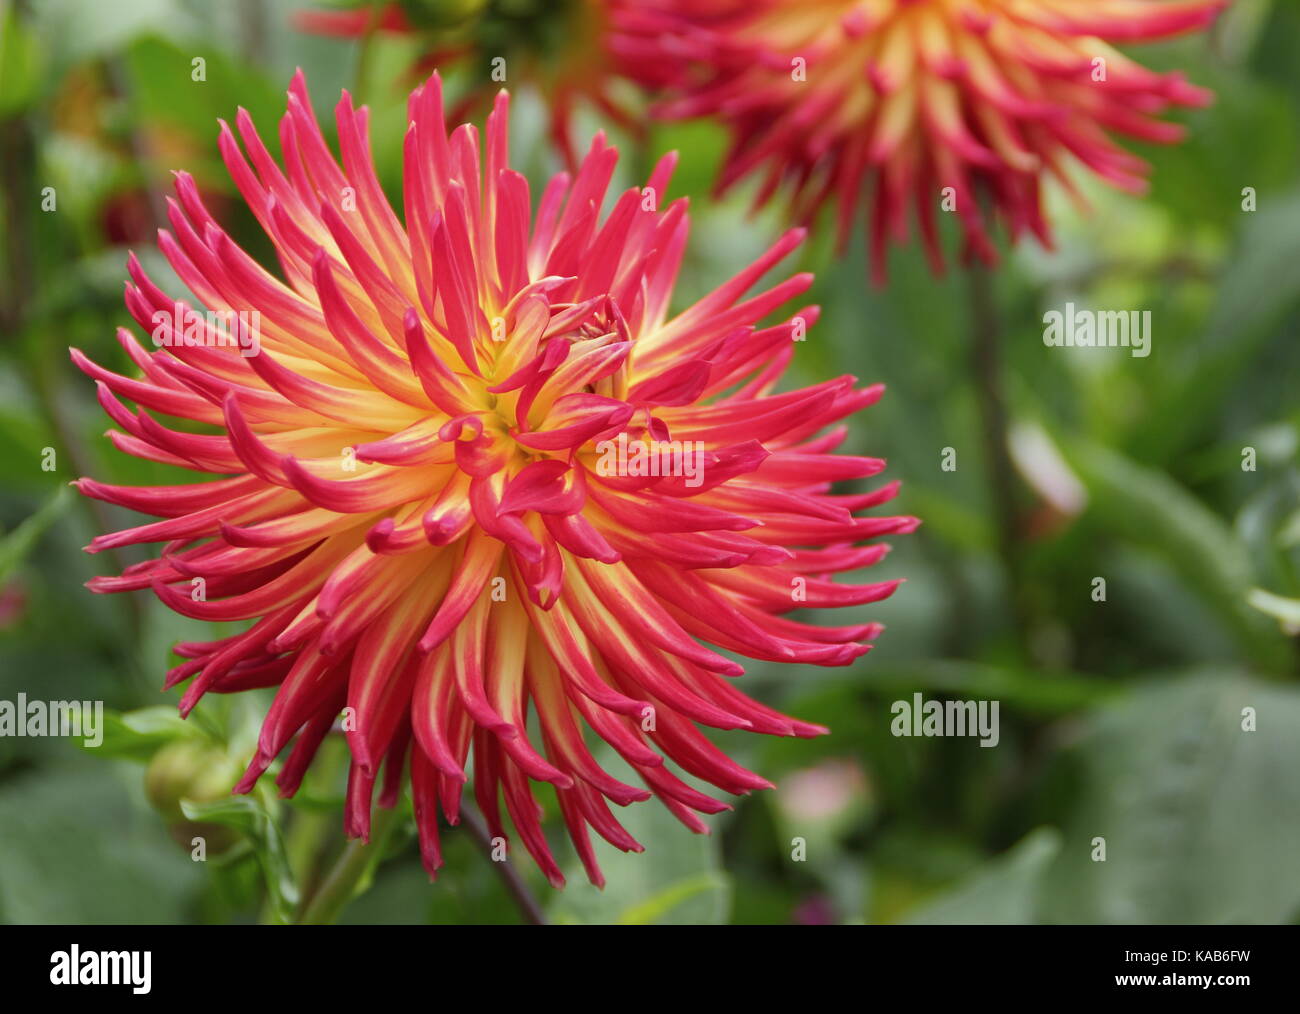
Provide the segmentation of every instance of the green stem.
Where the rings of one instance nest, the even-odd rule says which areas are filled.
[[[379,809],[373,821],[369,844],[354,839],[348,843],[316,891],[304,905],[297,923],[307,925],[326,925],[334,923],[356,894],[358,887],[382,858],[389,838],[402,816],[400,806],[389,809]]]
[[[493,859],[493,847],[490,833],[482,816],[471,806],[467,804],[461,806],[461,821],[500,877],[526,922],[535,925],[547,925],[547,919],[539,903],[515,868],[508,862],[500,862]]]
[[[359,42],[353,90],[353,97],[358,106],[365,104],[365,98],[369,81],[373,44],[382,10],[382,4],[375,4]]]
[[[1007,583],[1014,624],[1013,635],[1020,646],[1024,648],[1030,612],[1026,596],[1023,548],[1020,536],[1021,519],[1015,493],[1015,473],[1008,441],[1009,424],[1004,392],[1001,329],[994,298],[991,272],[981,264],[975,263],[968,269],[968,289],[972,331],[971,360],[975,381],[998,547]]]
[[[304,897],[312,896],[322,875],[321,866],[338,822],[338,815],[331,810],[302,809],[295,812],[285,836],[287,854],[292,871]],[[326,740],[304,779],[304,788],[310,792],[328,794],[344,761],[346,746],[338,737],[330,736]]]

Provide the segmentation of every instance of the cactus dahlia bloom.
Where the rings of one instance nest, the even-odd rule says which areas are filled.
[[[925,249],[936,274],[944,270],[936,211],[956,213],[965,237],[964,257],[997,262],[988,217],[1001,220],[1013,241],[1029,230],[1049,249],[1052,238],[1039,201],[1043,176],[1055,177],[1082,204],[1066,173],[1073,160],[1122,190],[1143,192],[1147,164],[1112,141],[1111,133],[1167,144],[1181,139],[1182,128],[1156,118],[1169,105],[1203,106],[1211,97],[1176,74],[1153,74],[1109,44],[1155,39],[1202,28],[1213,21],[1226,0],[637,0],[618,0],[618,38],[610,45],[629,74],[669,94],[656,111],[666,117],[720,116],[730,127],[734,140],[717,185],[724,190],[746,176],[761,175],[756,202],[767,202],[782,185],[791,193],[796,217],[806,222],[825,203],[838,202],[841,246],[848,237],[862,192],[870,186],[869,238],[874,277],[884,280],[887,242],[905,242],[912,202]]]
[[[774,390],[815,307],[774,326],[758,323],[811,284],[800,274],[746,298],[747,291],[801,239],[789,233],[752,265],[675,317],[667,310],[689,231],[684,200],[660,207],[675,157],[665,156],[643,189],[626,191],[600,215],[618,153],[597,136],[575,177],[555,176],[533,210],[526,179],[508,166],[506,93],[488,118],[483,149],[472,125],[447,133],[437,75],[410,96],[401,222],[379,189],[368,148],[366,115],[345,94],[336,109],[342,166],[325,147],[301,76],[294,78],[280,132],[285,168],[274,162],[245,112],[221,131],[220,149],[237,186],[278,252],[283,281],[242,251],[206,211],[190,176],[180,173],[160,249],[209,314],[171,299],[130,259],[126,304],[158,349],[117,333],[137,374],[128,378],[71,353],[97,384],[119,450],[219,477],[190,485],[135,489],[80,479],[82,493],[164,518],[94,540],[89,549],[162,542],[161,556],[89,583],[99,593],[149,588],[175,612],[209,621],[255,620],[243,633],[180,646],[167,686],[190,680],[180,706],[186,714],[205,693],[279,687],[239,791],[247,791],[288,747],[275,781],[290,795],[341,712],[352,758],[345,816],[348,833],[365,837],[381,767],[380,805],[392,805],[408,769],[426,867],[439,867],[437,808],[454,824],[472,749],[475,796],[496,836],[501,798],[522,842],[554,884],[563,880],[542,831],[531,782],[549,782],[589,877],[601,882],[587,828],[626,851],[642,848],[606,808],[656,796],[690,829],[727,805],[681,780],[664,761],[731,794],[770,785],[714,748],[696,725],[807,737],[825,731],[757,704],[732,685],[743,667],[714,649],[792,664],[846,665],[864,653],[878,625],[814,626],[781,616],[795,608],[849,606],[885,598],[897,583],[836,584],[831,575],[872,565],[888,547],[861,541],[914,528],[915,518],[854,516],[895,496],[895,484],[853,495],[831,493],[833,482],[878,474],[881,460],[833,453],[846,431],[832,426],[882,394],[846,376],[783,394]],[[260,341],[230,348],[218,314],[260,313]],[[645,784],[633,787],[604,771],[588,747],[604,739]],[[169,425],[151,413],[203,424],[201,433]]]

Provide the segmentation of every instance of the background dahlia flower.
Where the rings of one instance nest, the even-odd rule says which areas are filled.
[[[1177,74],[1154,74],[1111,45],[1166,37],[1206,27],[1226,5],[1226,0],[685,0],[616,0],[616,38],[610,43],[623,71],[666,96],[656,109],[665,118],[719,117],[734,135],[717,187],[723,191],[747,176],[761,176],[755,203],[765,203],[783,186],[789,191],[797,220],[808,221],[824,203],[838,203],[841,246],[850,232],[865,189],[874,277],[884,281],[887,243],[906,241],[911,203],[934,271],[945,269],[936,220],[940,208],[956,213],[965,237],[964,257],[996,263],[989,218],[1000,219],[1013,241],[1028,231],[1050,248],[1052,238],[1039,201],[1043,176],[1055,177],[1082,203],[1066,172],[1075,160],[1109,183],[1130,192],[1143,192],[1148,164],[1112,141],[1113,133],[1162,144],[1180,140],[1183,128],[1156,118],[1170,105],[1203,106],[1212,97]]]
[[[298,11],[294,22],[307,33],[359,39],[374,31],[420,38],[424,50],[413,69],[416,76],[434,71],[466,71],[459,83],[468,87],[463,97],[448,113],[454,123],[487,109],[502,82],[526,82],[540,92],[550,116],[550,141],[572,170],[577,164],[572,125],[575,108],[584,102],[634,135],[640,133],[640,124],[614,96],[612,85],[617,73],[607,49],[610,0],[477,0],[448,4],[416,0],[400,3],[376,0],[358,7],[332,10],[327,8]],[[497,58],[505,62],[497,69],[492,63]],[[492,76],[499,68],[504,75]]]
[[[205,693],[279,687],[239,791],[246,792],[291,743],[275,782],[291,795],[341,711],[352,757],[344,823],[349,835],[366,837],[377,778],[381,805],[393,805],[408,768],[425,865],[439,867],[438,808],[455,824],[472,751],[473,790],[494,835],[504,835],[500,798],[522,842],[554,884],[564,881],[543,835],[531,782],[549,782],[589,877],[601,882],[587,828],[625,851],[642,848],[607,809],[656,796],[690,829],[707,830],[697,815],[727,807],[679,778],[664,761],[731,794],[770,785],[714,748],[696,725],[807,737],[825,730],[778,714],[734,688],[742,667],[714,647],[761,660],[843,666],[865,653],[878,625],[813,626],[781,616],[795,608],[848,606],[883,599],[897,583],[836,584],[830,576],[874,564],[888,547],[861,541],[914,528],[915,518],[853,516],[894,497],[895,484],[855,496],[830,493],[833,482],[878,474],[883,461],[835,454],[845,428],[825,429],[881,396],[846,376],[783,394],[774,390],[815,307],[772,327],[758,323],[812,282],[799,274],[746,299],[745,293],[801,239],[792,231],[746,269],[675,317],[667,311],[689,232],[684,200],[660,207],[675,156],[660,161],[645,188],[628,190],[600,215],[618,153],[597,136],[576,175],[551,179],[533,213],[527,180],[508,166],[506,93],[488,118],[483,152],[472,125],[447,134],[437,74],[410,96],[401,221],[378,186],[368,147],[366,114],[345,93],[336,110],[342,165],[328,152],[299,73],[280,130],[284,167],[274,161],[245,112],[220,132],[220,149],[238,188],[277,251],[284,280],[262,269],[208,214],[190,176],[180,172],[160,250],[207,311],[260,313],[260,352],[222,346],[218,329],[156,286],[132,257],[125,304],[159,347],[152,351],[123,329],[117,334],[138,375],[116,374],[72,351],[75,363],[95,380],[116,447],[134,456],[222,476],[199,484],[143,489],[79,480],[82,493],[164,519],[95,539],[89,549],[162,542],[161,556],[89,583],[98,593],[150,589],[175,612],[210,621],[255,620],[245,631],[211,642],[179,644],[167,687],[190,681],[180,707],[187,714]],[[654,441],[698,442],[703,467],[692,474],[647,474],[629,462]],[[645,784],[627,785],[602,769],[588,747],[604,739]],[[150,413],[204,424],[202,433],[173,428]],[[612,447],[631,448],[625,469],[607,467]]]

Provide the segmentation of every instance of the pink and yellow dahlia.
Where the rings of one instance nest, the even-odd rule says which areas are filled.
[[[207,312],[166,295],[131,258],[126,307],[158,348],[118,331],[135,375],[117,374],[72,351],[74,362],[96,381],[114,445],[128,454],[220,477],[191,485],[140,489],[79,480],[83,493],[164,519],[94,539],[90,550],[159,541],[161,556],[89,583],[98,593],[148,589],[183,616],[253,624],[219,641],[179,644],[167,687],[190,681],[180,705],[185,714],[207,693],[279,687],[239,791],[247,792],[288,747],[275,782],[290,795],[341,713],[352,758],[345,818],[348,834],[365,837],[382,767],[381,805],[393,805],[408,767],[425,863],[431,873],[440,865],[437,809],[455,824],[472,749],[474,793],[494,835],[504,835],[500,798],[522,842],[554,884],[563,881],[542,830],[531,782],[549,782],[589,877],[601,882],[587,828],[625,851],[642,848],[607,809],[656,795],[690,829],[727,805],[687,784],[665,762],[732,794],[770,785],[714,748],[696,725],[805,737],[825,730],[778,714],[735,689],[742,665],[717,651],[781,662],[844,666],[865,653],[878,625],[814,626],[781,615],[794,609],[858,605],[887,597],[897,583],[835,584],[832,575],[873,565],[888,547],[862,541],[914,528],[914,518],[854,516],[895,496],[896,484],[859,494],[833,494],[833,483],[878,474],[882,460],[833,453],[846,434],[838,422],[881,396],[848,376],[780,394],[775,389],[815,306],[779,324],[759,323],[812,282],[799,274],[747,298],[746,292],[802,238],[794,230],[739,274],[676,316],[668,308],[688,236],[685,200],[661,206],[676,157],[665,156],[644,188],[628,190],[600,214],[618,153],[597,136],[575,177],[556,175],[533,210],[526,179],[508,166],[506,93],[499,94],[483,144],[469,124],[447,133],[437,75],[410,96],[401,220],[380,191],[368,147],[366,114],[345,93],[336,110],[342,165],[327,150],[299,74],[281,125],[282,169],[242,111],[219,145],[236,185],[276,249],[284,279],[264,270],[212,219],[188,174],[179,173],[161,251]],[[618,781],[589,752],[588,731],[624,758],[645,787]],[[258,330],[231,347],[224,321],[252,319]],[[157,415],[203,424],[203,433],[173,427]]]
[[[965,237],[964,259],[998,260],[989,220],[1000,220],[1013,241],[1029,231],[1050,248],[1052,238],[1039,200],[1042,180],[1050,175],[1082,202],[1067,173],[1074,161],[1123,190],[1143,192],[1148,164],[1112,141],[1113,133],[1162,144],[1178,141],[1183,129],[1157,118],[1170,105],[1201,106],[1211,97],[1178,74],[1153,74],[1111,45],[1160,38],[1204,28],[1227,4],[1222,0],[617,0],[617,37],[611,44],[625,72],[666,95],[656,111],[665,118],[718,117],[730,127],[733,141],[718,183],[721,191],[752,175],[761,177],[755,203],[764,203],[785,187],[798,220],[807,221],[825,204],[838,203],[841,245],[850,234],[864,190],[870,190],[868,216],[873,275],[883,282],[889,241],[906,242],[911,204],[934,271],[944,270],[937,220],[940,209],[956,213]]]

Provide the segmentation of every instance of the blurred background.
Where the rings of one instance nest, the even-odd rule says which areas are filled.
[[[782,271],[814,270],[823,317],[798,349],[792,383],[849,373],[889,385],[883,400],[854,419],[849,450],[889,458],[887,477],[904,480],[898,510],[925,519],[872,574],[908,579],[892,600],[822,621],[882,620],[888,628],[873,652],[846,669],[753,665],[741,685],[759,699],[834,731],[811,742],[726,733],[714,739],[780,788],[744,799],[695,838],[653,802],[619,814],[648,847],[642,856],[601,851],[609,887],[591,889],[557,832],[571,884],[557,893],[519,864],[550,918],[563,922],[895,923],[900,922],[1295,922],[1300,916],[1300,570],[1300,316],[1300,4],[1241,0],[1210,34],[1139,50],[1147,66],[1182,70],[1218,95],[1214,107],[1177,116],[1190,130],[1186,144],[1137,150],[1153,163],[1151,194],[1140,200],[1079,180],[1094,208],[1086,217],[1051,191],[1058,249],[1019,246],[997,270],[932,278],[915,246],[893,252],[889,287],[869,287],[860,235],[839,257],[824,226]],[[174,641],[215,636],[205,625],[170,614],[148,595],[96,597],[82,583],[140,557],[81,552],[95,533],[138,523],[125,511],[74,496],[66,483],[82,474],[129,485],[188,481],[111,449],[92,384],[68,363],[68,345],[117,370],[129,369],[113,330],[130,322],[120,299],[129,249],[170,292],[184,292],[152,245],[175,168],[192,172],[217,218],[265,265],[270,249],[219,162],[216,121],[246,106],[270,144],[294,67],[304,68],[323,124],[344,86],[371,106],[375,158],[390,197],[399,189],[406,95],[426,43],[420,34],[330,38],[298,30],[293,0],[202,3],[183,0],[0,0],[0,699],[103,700],[109,711],[104,746],[91,751],[68,739],[0,737],[0,919],[11,923],[236,922],[283,919],[341,852],[342,743],[331,744],[296,801],[225,795],[247,758],[266,697],[207,698],[183,726],[160,687]],[[615,182],[628,187],[662,150],[682,152],[671,196],[692,196],[692,240],[676,301],[679,308],[739,270],[786,226],[778,208],[750,217],[746,190],[718,203],[708,194],[726,139],[715,125],[653,126],[642,144],[579,105],[574,130],[580,147],[603,125],[626,154]],[[515,922],[520,916],[500,878],[462,831],[446,832],[447,868],[429,885],[407,826],[400,826],[370,859],[374,876],[343,922]],[[1044,347],[1042,314],[1070,303],[1152,311],[1153,353]],[[1000,742],[891,736],[891,703],[923,696],[1000,702]],[[526,80],[506,79],[515,95],[512,156],[536,192],[560,164],[547,143],[546,105]],[[999,396],[1007,413],[1013,473],[996,482],[983,420]],[[444,66],[452,94],[485,85],[487,58]],[[406,6],[434,29],[480,5],[413,1]],[[498,3],[532,33],[547,4]],[[195,832],[208,840],[207,862],[190,859]],[[1000,360],[976,366],[976,344]]]

